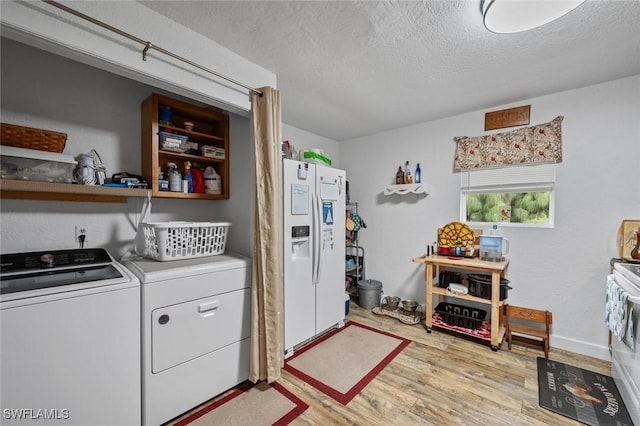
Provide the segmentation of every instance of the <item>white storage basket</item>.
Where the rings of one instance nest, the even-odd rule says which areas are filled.
[[[159,222],[157,223],[143,223],[139,226],[135,249],[137,254],[159,261],[169,261],[224,254],[228,230],[231,223],[221,222]]]

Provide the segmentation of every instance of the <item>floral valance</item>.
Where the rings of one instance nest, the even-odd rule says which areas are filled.
[[[477,137],[455,137],[456,147],[454,166],[455,171],[482,168],[497,167],[535,163],[562,162],[561,125],[564,116],[559,116],[550,122],[518,129],[512,131]]]

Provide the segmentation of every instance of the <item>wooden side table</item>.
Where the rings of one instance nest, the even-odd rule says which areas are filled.
[[[505,304],[500,299],[500,279],[503,278],[509,262],[508,260],[497,262],[483,261],[478,258],[465,258],[434,255],[413,258],[412,261],[416,263],[423,263],[425,267],[426,297],[426,318],[425,323],[428,333],[432,332],[433,294],[438,295],[439,301],[444,301],[445,296],[463,300],[467,300],[490,305],[491,313],[491,330],[490,345],[492,350],[496,351],[502,342],[505,334],[505,327],[501,307]],[[491,274],[492,279],[491,286],[491,299],[486,299],[471,295],[453,294],[445,288],[434,287],[433,280],[434,275],[444,269],[452,269],[477,271]]]

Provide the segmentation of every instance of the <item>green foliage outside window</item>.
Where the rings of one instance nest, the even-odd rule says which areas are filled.
[[[470,193],[466,194],[466,220],[470,222],[503,222],[520,223],[545,224],[549,223],[550,195],[549,191],[536,192],[500,193]]]

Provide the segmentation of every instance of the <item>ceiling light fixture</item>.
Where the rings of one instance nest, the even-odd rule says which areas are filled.
[[[515,33],[535,28],[548,23],[566,14],[582,4],[586,0],[481,0],[481,10],[485,27],[490,31],[497,33]]]

